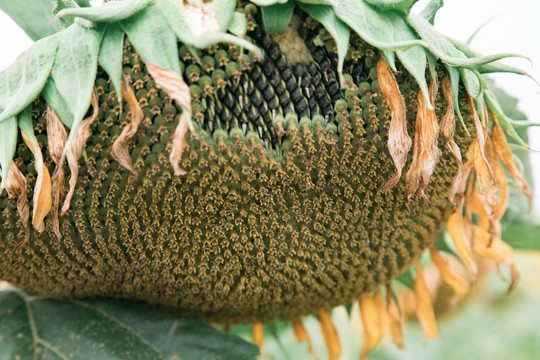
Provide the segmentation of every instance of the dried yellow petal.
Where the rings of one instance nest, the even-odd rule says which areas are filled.
[[[59,167],[62,167],[64,162],[64,158],[67,159],[71,174],[69,181],[69,190],[62,207],[61,215],[64,215],[69,209],[72,196],[73,196],[78,176],[78,162],[86,145],[86,143],[91,134],[90,131],[90,126],[94,123],[98,116],[99,112],[99,107],[97,94],[94,90],[92,93],[92,105],[94,110],[92,115],[82,121],[71,145],[64,153],[60,162]]]
[[[430,252],[431,258],[433,262],[436,266],[440,273],[444,282],[450,286],[454,291],[457,295],[462,296],[466,294],[468,290],[468,286],[467,282],[454,272],[446,262],[442,256],[438,251],[435,246],[430,246]]]
[[[111,151],[111,156],[135,176],[134,181],[137,179],[137,172],[133,166],[131,157],[128,150],[128,146],[127,142],[135,135],[141,122],[142,122],[144,115],[133,90],[129,85],[129,78],[123,73],[122,80],[122,97],[125,98],[130,108],[131,116],[131,122],[124,127],[120,135],[113,144]]]
[[[308,348],[311,354],[316,355],[313,348],[310,336],[303,324],[301,319],[299,318],[295,318],[292,320],[293,330],[296,342],[299,343],[306,341],[308,342]]]
[[[35,168],[38,174],[34,189],[32,222],[33,226],[41,233],[45,228],[44,221],[45,216],[49,213],[52,205],[51,179],[47,167],[45,166],[41,150],[34,135],[35,134],[26,134],[21,131],[23,139],[33,154],[35,159]],[[29,136],[33,137],[34,141],[31,141]],[[33,147],[33,143],[38,144],[38,146]]]
[[[418,97],[418,105],[415,129],[413,156],[411,166],[406,177],[406,188],[407,206],[410,207],[410,199],[419,188],[421,194],[426,200],[425,190],[440,158],[441,152],[438,147],[439,125],[436,118],[434,109],[429,109],[425,102],[423,95],[419,92]],[[438,87],[436,78],[432,78],[429,89],[431,102],[434,103]]]
[[[359,307],[363,325],[364,332],[362,349],[361,350],[360,359],[366,359],[370,352],[375,348],[382,338],[383,326],[377,305],[376,296],[375,294],[368,293],[361,296],[359,300]]]
[[[183,108],[183,112],[180,117],[179,122],[173,135],[171,152],[169,159],[176,175],[184,175],[187,173],[179,167],[179,162],[182,155],[185,135],[189,127],[193,137],[198,137],[191,124],[191,98],[189,88],[183,79],[181,75],[171,70],[159,67],[148,62],[145,62],[149,73],[154,79],[158,88],[162,89]]]
[[[49,152],[56,166],[56,168],[51,178],[52,203],[51,208],[51,213],[53,230],[58,239],[61,240],[61,235],[59,227],[59,214],[60,198],[64,188],[64,171],[63,166],[59,166],[62,160],[62,155],[66,142],[68,138],[68,134],[64,126],[55,111],[49,106],[47,106],[47,133]]]
[[[496,153],[501,161],[508,170],[522,191],[528,198],[530,207],[532,207],[532,192],[526,181],[520,173],[513,158],[511,150],[506,139],[505,135],[500,126],[495,115],[493,115],[493,125],[491,137]]]
[[[459,189],[459,185],[461,184],[463,173],[462,168],[463,166],[461,152],[459,148],[453,139],[455,130],[455,113],[453,97],[450,82],[448,76],[445,76],[442,83],[442,87],[447,106],[447,109],[440,122],[440,131],[447,142],[446,146],[456,160],[458,169],[450,188],[449,201],[457,205],[457,201],[455,197]]]
[[[334,326],[331,319],[330,315],[326,310],[321,310],[318,314],[318,319],[320,323],[321,329],[322,334],[326,344],[328,351],[328,360],[338,360],[341,355],[342,350],[341,345],[337,331]]]
[[[389,326],[392,339],[396,346],[403,349],[403,339],[401,319],[401,314],[398,306],[396,301],[393,296],[392,291],[390,283],[387,287],[386,297],[387,303],[386,309],[387,317],[389,322]]]
[[[468,239],[463,221],[462,210],[460,206],[450,216],[447,221],[447,228],[457,252],[467,269],[472,281],[474,282],[477,274],[477,266],[470,247],[470,243]]]
[[[259,322],[255,322],[252,326],[252,342],[257,345],[261,348],[261,352],[262,354],[262,349],[264,345],[264,327],[263,323]]]
[[[401,177],[402,171],[406,161],[408,152],[410,151],[412,141],[407,131],[406,110],[405,103],[400,91],[396,80],[382,55],[377,64],[377,77],[380,89],[391,111],[391,121],[388,136],[388,146],[389,152],[392,158],[397,171],[395,175],[391,177],[385,186],[385,191],[396,185]]]
[[[423,271],[420,263],[416,260],[416,278],[414,288],[416,303],[416,311],[417,317],[423,329],[425,340],[438,339],[439,335],[436,323],[432,301],[430,292],[425,281]]]

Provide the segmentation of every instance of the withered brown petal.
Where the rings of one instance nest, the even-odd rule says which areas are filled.
[[[130,86],[128,77],[123,73],[122,80],[122,96],[129,105],[131,114],[131,122],[124,127],[121,134],[115,141],[112,146],[111,152],[111,156],[125,168],[133,174],[135,178],[133,181],[137,180],[137,172],[133,166],[131,157],[129,153],[127,142],[136,134],[138,128],[144,117],[143,111],[139,104],[134,92]]]
[[[493,142],[496,153],[501,161],[508,170],[521,189],[522,193],[526,195],[529,201],[529,206],[532,207],[532,193],[530,188],[526,181],[520,173],[513,158],[511,150],[509,146],[505,135],[499,124],[495,115],[493,115],[493,125],[491,138]]]
[[[413,159],[409,170],[406,177],[406,187],[405,191],[407,200],[407,206],[410,207],[410,199],[419,188],[420,194],[427,199],[425,192],[431,176],[433,173],[441,155],[441,151],[438,147],[439,126],[434,109],[429,109],[425,102],[424,98],[420,92],[418,98],[418,105],[415,129]],[[438,87],[436,78],[432,78],[429,89],[430,91],[430,100],[434,103]]]
[[[173,136],[173,141],[172,148],[169,159],[176,175],[184,175],[187,173],[179,167],[179,162],[182,155],[185,136],[190,125],[191,113],[191,98],[189,88],[180,74],[168,69],[162,68],[151,63],[145,62],[149,73],[154,78],[157,87],[163,90],[174,100],[180,105],[183,109],[179,122]],[[192,136],[198,137],[195,131],[192,131]]]
[[[388,146],[389,152],[392,158],[397,171],[387,182],[384,189],[386,191],[393,187],[398,183],[409,152],[412,144],[411,138],[407,132],[406,110],[405,103],[400,91],[396,79],[382,55],[377,64],[377,77],[380,89],[391,111],[391,121],[388,136]]]
[[[10,166],[7,178],[5,183],[5,187],[9,197],[17,199],[17,207],[19,215],[20,215],[22,224],[25,230],[25,237],[21,243],[17,245],[16,249],[27,243],[29,240],[30,234],[30,230],[28,225],[30,212],[28,204],[26,186],[27,184],[26,179],[14,162]]]
[[[448,75],[443,78],[442,86],[443,94],[445,98],[447,106],[447,109],[440,122],[440,131],[447,142],[446,146],[456,160],[457,166],[457,171],[450,188],[449,201],[457,205],[456,195],[462,180],[463,172],[462,168],[463,166],[461,152],[458,146],[454,140],[455,124],[455,113],[453,95]]]
[[[51,208],[51,213],[53,229],[58,239],[61,240],[61,233],[59,227],[59,210],[61,193],[63,192],[65,179],[64,180],[64,175],[62,155],[65,144],[68,138],[68,134],[63,124],[53,109],[49,106],[47,106],[47,133],[49,152],[56,166],[56,168],[51,178],[52,203]]]
[[[94,109],[93,114],[89,117],[83,120],[80,125],[72,144],[63,155],[67,160],[71,174],[69,181],[69,190],[62,207],[61,215],[64,215],[69,209],[72,196],[73,196],[78,176],[78,162],[86,145],[86,143],[91,134],[90,131],[90,126],[94,123],[98,116],[99,112],[99,106],[97,94],[96,94],[95,89],[92,94],[92,105]],[[59,166],[63,166],[63,158],[61,161]]]

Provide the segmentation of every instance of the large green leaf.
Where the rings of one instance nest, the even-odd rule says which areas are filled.
[[[223,333],[199,321],[175,317],[158,311],[147,305],[138,302],[114,300],[66,301],[31,296],[19,290],[0,291],[0,359],[54,359],[67,360],[102,359],[106,360],[121,359],[161,360],[180,359],[255,359],[259,353],[258,347],[235,336]]]
[[[123,50],[124,32],[118,23],[114,23],[109,25],[104,35],[98,57],[98,63],[108,74],[115,88],[119,101],[121,101],[121,88],[122,72]]]
[[[126,33],[129,40],[143,59],[157,66],[171,70],[180,73],[180,66],[176,36],[159,11],[153,5],[145,9],[128,20],[121,22],[121,26]]]
[[[340,79],[343,71],[343,66],[348,49],[350,37],[350,28],[337,17],[334,10],[331,6],[315,5],[302,4],[301,7],[308,15],[319,21],[332,36],[336,42],[338,57],[338,72],[340,75]]]
[[[12,117],[0,124],[0,167],[2,168],[0,188],[0,194],[3,189],[5,185],[9,171],[9,170],[16,148],[18,131],[17,133],[17,122],[16,117]]]
[[[53,67],[52,78],[60,95],[64,100],[73,115],[72,123],[65,124],[72,129],[71,130],[66,147],[71,144],[78,128],[90,105],[92,92],[97,71],[97,64],[98,54],[102,37],[105,27],[101,26],[91,29],[87,29],[75,23],[61,33],[62,37],[59,45],[56,58]]]
[[[53,34],[62,29],[61,28],[58,22],[54,20],[52,13],[52,0],[25,0],[23,5],[21,1],[7,0],[0,0],[0,9],[13,19],[28,35],[32,40],[36,41],[42,38]]]
[[[12,66],[0,73],[0,106],[5,109],[0,115],[0,123],[15,115],[31,103],[39,94],[48,78],[52,68],[60,38],[59,35],[52,35],[37,42],[31,47],[20,55]]]
[[[292,17],[295,5],[294,1],[289,1],[284,4],[276,4],[269,6],[262,7],[261,9],[264,26],[267,32],[272,33],[283,33],[288,25]]]
[[[396,10],[404,13],[408,13],[412,6],[419,0],[364,0],[369,4],[388,10]]]
[[[428,21],[429,23],[433,25],[434,23],[435,17],[437,13],[443,6],[443,0],[431,0],[420,13],[419,15]]]
[[[78,17],[95,22],[114,22],[126,19],[139,12],[149,4],[152,0],[131,0],[129,1],[116,1],[108,2],[100,6],[83,8],[67,8],[58,12],[57,17],[61,18],[67,16]]]

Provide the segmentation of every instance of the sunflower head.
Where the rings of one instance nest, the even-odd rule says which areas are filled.
[[[428,339],[439,337],[420,258],[426,252],[446,283],[461,297],[477,276],[477,256],[509,266],[512,271],[511,289],[519,277],[512,248],[502,241],[500,221],[508,203],[507,171],[530,200],[531,192],[514,161],[507,136],[526,147],[514,128],[528,123],[507,118],[482,74],[496,71],[524,73],[496,61],[515,54],[483,56],[437,32],[432,25],[439,2],[431,2],[420,15],[410,12],[415,1],[351,0],[286,1],[268,0],[239,1],[217,0],[196,4],[174,0],[106,2],[101,8],[60,8],[57,16],[70,26],[37,42],[10,68],[0,74],[0,161],[3,187],[9,196],[2,199],[0,250],[7,251],[0,268],[0,278],[40,294],[72,298],[103,296],[141,299],[181,314],[217,322],[254,322],[254,341],[262,344],[262,321],[291,318],[297,340],[309,340],[299,316],[316,313],[332,359],[339,357],[341,349],[328,312],[334,306],[358,301],[365,331],[363,357],[382,339],[382,322],[388,322],[394,342],[401,346],[401,315],[392,286],[399,282],[411,287],[415,293],[417,316]],[[466,278],[449,265],[446,252],[458,257],[467,271]],[[437,239],[444,227],[451,243]]]

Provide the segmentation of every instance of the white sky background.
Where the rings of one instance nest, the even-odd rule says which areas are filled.
[[[470,45],[482,54],[489,54],[505,52],[519,53],[530,57],[534,65],[523,59],[508,59],[503,61],[507,63],[524,69],[540,81],[540,0],[446,0],[445,5],[437,15],[435,25],[439,31],[456,39],[465,42],[474,31],[489,20],[478,33]],[[497,74],[492,76],[496,81],[497,86],[503,88],[512,95],[520,99],[518,107],[531,120],[540,123],[540,87],[527,77],[510,74]],[[30,46],[32,42],[24,32],[6,15],[0,11],[0,70],[9,66],[15,59],[18,54]],[[540,153],[531,154],[534,171],[536,189],[535,200],[536,213],[540,213]],[[529,129],[530,143],[533,149],[540,150],[540,127]],[[429,0],[422,0],[413,8],[418,12]],[[100,0],[92,2],[97,4]]]

